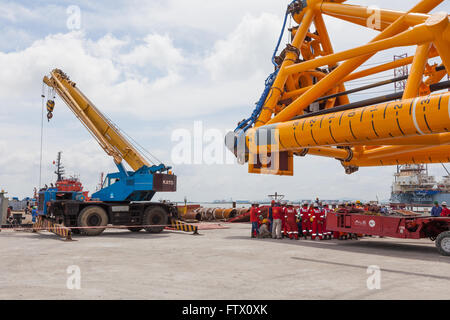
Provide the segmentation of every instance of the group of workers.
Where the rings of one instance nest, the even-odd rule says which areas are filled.
[[[311,204],[305,203],[297,210],[291,202],[280,202],[272,201],[269,209],[267,218],[263,217],[258,203],[253,203],[250,212],[250,220],[252,224],[251,237],[282,239],[284,237],[297,240],[301,237],[305,239],[309,236],[311,240],[323,240],[332,238],[332,232],[329,232],[326,227],[326,216],[331,211],[327,204],[323,204],[317,201]]]
[[[431,216],[436,217],[450,217],[450,210],[447,206],[447,204],[444,200],[441,204],[441,206],[440,207],[438,201],[436,201],[435,200],[434,205],[431,210]]]

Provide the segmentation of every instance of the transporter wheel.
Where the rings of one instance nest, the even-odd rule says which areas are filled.
[[[108,223],[108,217],[106,211],[102,208],[98,206],[88,206],[81,211],[78,217],[78,227],[85,227],[106,226]],[[97,236],[101,234],[104,230],[104,228],[90,228],[86,229],[79,229],[81,234],[89,236]]]
[[[132,227],[128,228],[129,231],[134,232],[138,232],[142,230],[144,228],[138,227]]]
[[[436,239],[435,244],[440,254],[446,256],[450,256],[450,231],[446,231],[439,234]]]
[[[167,224],[168,216],[167,211],[160,207],[149,207],[145,210],[143,218],[143,224],[148,226],[149,225],[160,225],[156,227],[145,227],[145,230],[150,233],[159,233],[163,231],[165,225]]]

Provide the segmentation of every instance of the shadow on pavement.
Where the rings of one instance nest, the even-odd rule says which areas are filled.
[[[277,240],[269,238],[267,239],[254,239],[244,236],[232,236],[225,239],[234,239],[276,243],[282,245],[290,245],[302,247],[308,247],[357,253],[390,257],[418,260],[436,261],[450,263],[450,257],[441,256],[435,247],[418,244],[396,242],[396,240],[390,238],[388,242],[386,237],[379,241],[375,238],[369,238],[373,241],[366,241],[365,239],[355,240],[325,240],[321,241],[301,240],[291,240],[289,239]]]
[[[367,270],[368,266],[366,265],[356,265],[352,264],[335,262],[324,260],[320,260],[301,257],[292,257],[292,259],[303,261],[333,265],[348,267],[357,268],[365,270]],[[419,276],[428,278],[432,278],[442,280],[450,280],[450,277],[431,274],[418,273],[398,270],[389,269],[385,268],[381,268],[382,273],[383,272],[387,272],[406,275],[411,276]]]

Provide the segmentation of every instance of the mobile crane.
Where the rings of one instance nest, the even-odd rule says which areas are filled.
[[[56,92],[97,141],[105,152],[114,159],[118,172],[107,174],[100,190],[92,194],[88,202],[82,192],[60,191],[56,188],[48,188],[40,190],[38,212],[55,223],[60,223],[76,232],[90,236],[100,235],[108,224],[128,226],[130,231],[135,232],[143,229],[152,233],[160,233],[171,218],[177,218],[176,207],[166,202],[150,202],[156,192],[176,192],[177,178],[172,172],[170,167],[163,164],[152,165],[110,120],[97,109],[93,103],[83,94],[64,72],[58,69],[54,69],[42,79],[46,85]],[[55,103],[50,97],[47,103],[48,119],[52,119]],[[124,166],[125,161],[133,171],[128,171]]]
[[[450,88],[450,81],[442,80],[450,75],[450,23],[448,12],[429,13],[445,0],[421,0],[406,12],[348,4],[343,0],[294,0],[288,5],[281,33],[272,60],[275,70],[266,80],[264,90],[251,116],[239,122],[235,130],[227,134],[225,144],[241,164],[248,163],[248,172],[259,174],[294,175],[293,157],[312,155],[333,158],[340,162],[348,175],[358,171],[359,167],[425,163],[439,163],[450,162],[450,93],[442,91]],[[429,238],[436,241],[436,245],[442,254],[450,255],[450,217],[422,217],[404,218],[382,217],[373,218],[362,215],[337,213],[327,216],[327,228],[331,230],[406,238]],[[324,19],[325,15],[378,31],[378,35],[367,44],[339,52],[334,51]],[[400,81],[406,81],[404,91],[371,98],[350,103],[349,95]],[[365,64],[376,53],[393,48],[415,45],[416,55],[389,62]],[[373,81],[379,73],[411,65],[409,75],[373,83],[349,90],[345,87],[353,80]],[[278,51],[289,15],[296,25],[289,29],[290,40],[285,49],[277,56]]]

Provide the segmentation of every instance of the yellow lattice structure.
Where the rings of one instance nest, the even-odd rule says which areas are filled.
[[[292,2],[288,8],[288,13],[298,25],[290,29],[292,39],[284,51],[275,59],[277,66],[276,76],[252,127],[247,130],[237,129],[232,136],[232,143],[226,142],[241,162],[248,162],[249,172],[293,175],[293,156],[315,155],[335,158],[342,163],[348,173],[355,172],[360,166],[377,166],[416,163],[431,163],[450,162],[450,93],[444,90],[450,87],[447,77],[450,66],[450,27],[448,13],[442,12],[428,14],[444,0],[423,0],[405,12],[371,8],[348,4],[340,0],[309,0]],[[356,90],[346,90],[346,82],[385,72],[403,66],[410,66],[410,75],[406,79],[405,91],[351,103],[348,96]],[[369,28],[377,28],[379,34],[365,45],[340,52],[334,52],[324,19],[324,14]],[[378,52],[394,48],[412,46],[416,48],[415,56],[364,68],[363,64]],[[383,85],[379,82],[367,88]],[[402,79],[390,79],[394,82]]]

